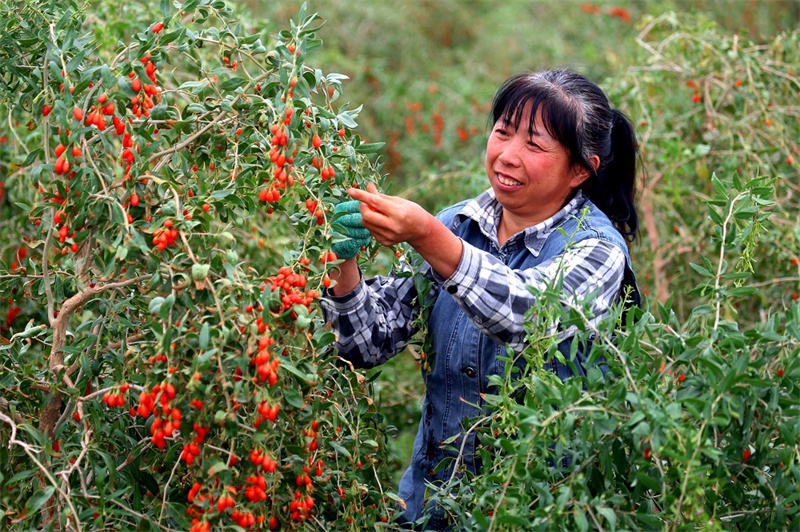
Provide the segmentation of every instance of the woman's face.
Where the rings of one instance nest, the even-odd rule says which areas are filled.
[[[530,106],[524,110],[518,129],[502,118],[496,122],[487,142],[486,155],[486,172],[495,195],[505,211],[526,222],[526,226],[532,226],[552,216],[568,202],[574,191],[588,176],[588,170],[571,166],[568,153],[562,144],[548,134],[541,120],[541,113],[537,112],[534,132],[529,135]]]

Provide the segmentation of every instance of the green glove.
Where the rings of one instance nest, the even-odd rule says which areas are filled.
[[[332,246],[332,251],[341,259],[350,259],[356,256],[362,247],[368,245],[372,237],[368,230],[362,226],[362,216],[359,210],[361,201],[353,200],[337,204],[334,209],[334,213],[333,228],[336,234],[346,237],[346,240],[336,241]]]

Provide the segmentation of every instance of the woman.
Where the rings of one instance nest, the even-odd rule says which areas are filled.
[[[638,222],[634,201],[637,144],[632,126],[624,114],[611,108],[603,91],[586,78],[566,69],[514,76],[503,84],[492,102],[493,127],[486,146],[486,171],[491,188],[481,195],[448,208],[435,217],[413,202],[378,193],[372,184],[365,190],[349,189],[349,194],[360,203],[361,223],[378,242],[388,246],[407,241],[430,266],[425,272],[436,282],[430,296],[434,302],[428,324],[435,351],[434,367],[427,377],[427,388],[411,465],[401,480],[399,493],[407,506],[403,517],[410,522],[430,512],[429,528],[443,527],[439,513],[426,508],[426,485],[450,477],[447,468],[434,473],[434,469],[448,454],[440,443],[462,432],[462,420],[480,415],[481,394],[487,391],[489,375],[503,372],[506,345],[519,354],[524,348],[523,316],[535,301],[527,286],[544,287],[561,270],[565,297],[592,295],[593,320],[600,320],[624,293],[635,303],[639,303],[626,240],[635,238]],[[339,256],[345,259],[323,308],[338,336],[339,354],[361,368],[381,364],[402,349],[413,332],[412,323],[419,309],[412,278],[389,275],[364,281],[353,257]],[[569,367],[553,359],[545,365],[563,379],[573,375]],[[475,468],[473,434],[469,435],[463,460],[467,467]],[[344,255],[354,254],[359,235],[353,230],[354,241],[339,247]],[[583,374],[584,352],[579,348],[575,368]],[[569,360],[570,338],[558,346]]]

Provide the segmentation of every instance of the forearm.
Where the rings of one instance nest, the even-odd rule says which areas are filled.
[[[444,225],[432,215],[428,215],[427,228],[422,236],[408,243],[415,249],[437,274],[444,278],[451,277],[460,263],[463,251],[463,244],[460,238],[455,235]]]
[[[449,278],[457,270],[463,251],[463,244],[460,239],[432,215],[428,215],[427,228],[424,235],[414,240],[409,243],[431,267],[436,273],[445,278]]]

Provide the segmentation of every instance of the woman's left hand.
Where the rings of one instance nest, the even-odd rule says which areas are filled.
[[[379,192],[373,183],[369,183],[366,191],[353,188],[347,190],[350,196],[362,202],[360,210],[363,224],[378,242],[386,246],[391,246],[402,242],[406,242],[413,246],[428,235],[431,220],[436,220],[433,216],[416,203],[399,197],[386,195]]]

